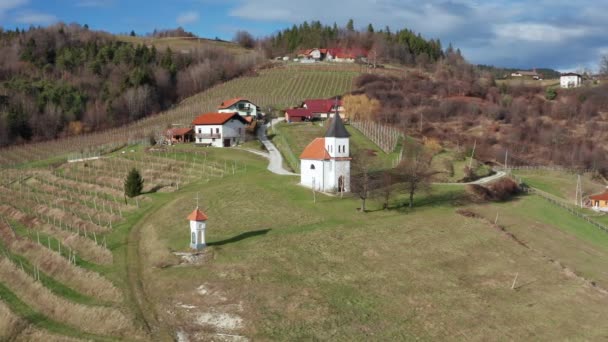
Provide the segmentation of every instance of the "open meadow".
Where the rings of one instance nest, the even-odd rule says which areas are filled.
[[[406,195],[397,192],[386,211],[375,197],[369,200],[367,213],[357,211],[361,201],[352,195],[340,197],[312,193],[298,184],[298,176],[278,176],[267,171],[267,160],[244,149],[201,148],[190,145],[148,147],[148,136],[173,124],[188,124],[196,114],[214,110],[221,101],[236,96],[249,98],[267,111],[296,105],[305,98],[326,98],[348,92],[358,72],[351,67],[285,65],[225,83],[186,100],[173,109],[122,128],[94,134],[0,150],[0,340],[97,340],[101,341],[248,340],[598,340],[606,337],[603,318],[608,312],[608,234],[534,194],[523,194],[507,202],[474,202],[463,184],[434,184],[430,193],[416,193],[414,209],[406,209]],[[313,138],[323,136],[326,127],[318,123],[278,124],[270,134],[291,168],[298,172],[298,155]],[[513,171],[524,183],[571,202],[577,178],[568,172]],[[387,154],[353,126],[348,125],[353,155],[366,152],[379,167],[390,168],[398,160],[404,141]],[[201,255],[188,254],[190,237],[187,217],[198,204],[207,215],[207,247]],[[469,160],[450,150],[436,154],[433,164],[438,168],[453,160],[454,173],[443,181],[458,182]],[[131,168],[139,169],[145,181],[142,196],[124,198],[123,181]],[[601,181],[584,174],[584,194],[602,190]],[[66,158],[93,156],[97,158],[68,163]],[[475,166],[478,173],[491,172],[484,164]],[[259,142],[248,142],[245,147],[259,150]]]

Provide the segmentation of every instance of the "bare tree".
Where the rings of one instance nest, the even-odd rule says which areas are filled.
[[[409,207],[412,208],[414,201],[414,196],[417,192],[424,191],[429,191],[431,187],[431,182],[433,178],[438,172],[432,169],[431,164],[432,156],[423,149],[419,148],[413,150],[408,158],[405,158],[397,167],[396,173],[398,174],[400,180],[403,184],[405,190],[409,197]]]
[[[255,40],[253,36],[248,32],[246,31],[240,30],[238,31],[237,31],[233,40],[236,43],[245,48],[253,48],[255,45]]]
[[[366,201],[370,196],[375,189],[376,191],[378,184],[377,173],[375,172],[375,168],[369,156],[364,152],[359,152],[353,159],[353,164],[351,176],[351,190],[355,195],[361,199],[361,203],[360,212],[366,212]]]
[[[608,75],[608,55],[604,55],[601,57],[600,64],[600,74],[605,76]]]

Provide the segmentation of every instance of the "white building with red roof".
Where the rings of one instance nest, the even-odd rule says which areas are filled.
[[[350,135],[346,129],[340,115],[334,115],[329,127],[324,137],[314,139],[304,150],[300,156],[300,165],[301,185],[318,191],[327,192],[350,192],[350,160],[349,139]]]
[[[190,223],[191,238],[190,247],[196,250],[202,250],[206,245],[205,237],[206,223],[208,219],[207,215],[199,209],[198,205],[197,207],[187,218]]]
[[[244,98],[233,98],[222,102],[218,107],[218,112],[223,113],[235,113],[235,112],[244,117],[249,116],[256,118],[259,118],[263,115],[259,107],[250,101]]]
[[[192,124],[194,127],[194,139],[196,144],[218,147],[231,147],[245,141],[246,127],[248,123],[242,116],[235,112],[230,113],[207,113],[200,115],[193,120]]]

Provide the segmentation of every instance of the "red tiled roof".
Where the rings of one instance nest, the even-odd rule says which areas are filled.
[[[368,55],[368,51],[364,49],[360,48],[331,48],[326,50],[334,57],[343,58],[350,58],[354,59],[358,57],[367,57]]]
[[[179,135],[183,135],[194,132],[192,128],[173,128],[167,130],[167,135],[174,136]]]
[[[327,113],[331,112],[332,108],[336,103],[335,99],[310,99],[303,102],[309,110],[314,113]],[[343,101],[339,100],[337,105],[341,106]]]
[[[193,221],[204,221],[208,220],[208,219],[207,215],[197,208],[187,217],[188,220]]]
[[[608,201],[608,192],[604,192],[604,193],[596,195],[595,195],[588,197],[592,200],[597,200]]]
[[[295,108],[291,109],[287,109],[285,112],[291,117],[311,117],[316,116],[309,109],[303,108]]]
[[[237,113],[207,113],[200,115],[193,120],[192,125],[222,125],[234,117],[236,117],[244,123],[248,123]]]
[[[300,155],[300,159],[324,160],[329,160],[330,156],[328,152],[325,147],[325,138],[316,138],[308,145]]]
[[[222,102],[218,108],[221,109],[225,109],[229,108],[240,101],[249,101],[243,98],[233,98]]]

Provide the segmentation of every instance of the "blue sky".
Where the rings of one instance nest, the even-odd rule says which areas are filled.
[[[0,0],[0,26],[8,28],[51,24],[58,21],[85,23],[91,27],[116,33],[134,31],[141,35],[156,28],[172,28],[180,26],[203,37],[231,39],[237,29],[245,29],[257,36],[267,35],[287,26],[307,20],[320,20],[325,23],[344,25],[349,18],[354,18],[356,26],[362,28],[371,22],[378,28],[388,25],[393,29],[408,27],[430,38],[439,37],[446,46],[449,41],[461,49],[470,62],[522,68],[551,67],[566,71],[584,68],[596,69],[600,56],[608,52],[608,0],[426,0],[304,0],[176,0],[168,1],[148,0],[123,1],[117,0]]]

